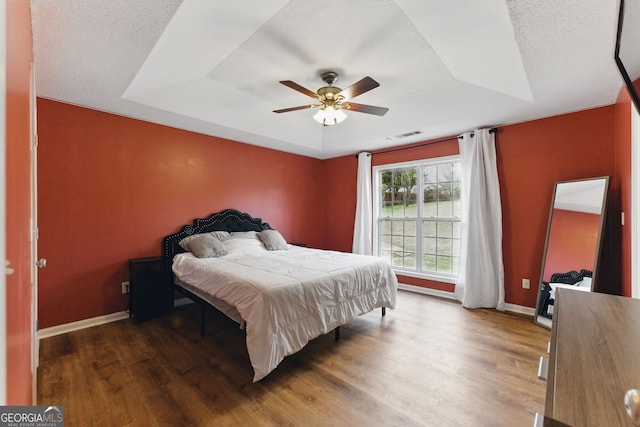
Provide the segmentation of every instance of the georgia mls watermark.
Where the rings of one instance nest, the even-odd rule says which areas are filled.
[[[0,406],[0,427],[64,427],[64,408],[61,406]]]

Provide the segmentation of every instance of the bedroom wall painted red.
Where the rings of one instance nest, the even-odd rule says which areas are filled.
[[[324,217],[322,213],[324,186],[318,179],[322,172],[322,161],[305,157],[198,134],[38,98],[40,252],[49,259],[48,266],[40,275],[39,302],[40,327],[44,328],[124,310],[128,304],[119,284],[127,278],[127,259],[160,254],[161,238],[198,218],[226,208],[236,208],[259,217],[281,232],[288,241],[318,246],[323,244]]]
[[[32,55],[31,20],[29,1],[7,1],[6,7],[6,171],[6,256],[14,270],[14,274],[6,276],[7,324],[7,376],[6,385],[7,405],[32,405],[31,347],[32,343],[31,308],[32,293],[31,288],[31,197],[30,155],[31,135],[30,112],[30,78]]]
[[[317,247],[347,251],[351,249],[355,205],[357,161],[353,155],[322,161],[201,135],[45,100],[39,98],[41,253],[50,259],[49,267],[42,273],[40,291],[40,312],[41,328],[124,310],[126,302],[120,291],[120,282],[126,279],[127,258],[159,254],[160,239],[194,218],[228,207],[234,207],[261,216],[281,231],[289,241],[301,241]],[[614,106],[501,127],[496,139],[502,192],[506,302],[534,308],[537,286],[528,291],[521,288],[521,278],[539,279],[549,205],[555,181],[614,174]],[[374,156],[373,165],[458,153],[457,142],[451,142]],[[400,276],[400,282],[451,291],[452,285]]]
[[[615,175],[614,162],[615,150],[613,144],[614,135],[613,106],[599,108],[505,127],[499,136],[499,169],[503,207],[503,218],[505,265],[505,286],[506,300],[511,303],[533,307],[536,301],[537,285],[528,290],[521,289],[521,278],[530,278],[537,284],[540,277],[550,203],[555,182],[583,178]]]
[[[540,275],[551,195],[556,181],[614,174],[614,108],[610,106],[501,127],[496,136],[496,142],[503,211],[503,246],[505,270],[505,302],[535,308],[537,285]],[[457,141],[453,141],[424,147],[373,156],[372,164],[377,165],[458,153]],[[347,187],[355,189],[356,162],[354,156],[325,160],[327,169],[350,180],[348,185],[332,189],[332,195],[347,201],[349,197]],[[342,224],[343,230],[352,229],[354,213],[352,202],[342,204],[331,211],[332,222]],[[349,235],[328,233],[325,247],[338,248],[350,247],[353,231]],[[443,290],[453,290],[452,285],[399,276],[399,282]],[[521,278],[529,278],[533,284],[529,290],[521,288]],[[348,174],[344,172],[343,167],[351,168]]]
[[[323,161],[321,180],[326,187],[323,206],[324,212],[325,230],[321,248],[341,251],[352,252],[354,221],[355,216],[357,188],[356,189],[357,160],[354,155]]]

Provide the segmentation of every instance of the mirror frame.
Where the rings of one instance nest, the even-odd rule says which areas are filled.
[[[632,101],[636,109],[640,114],[640,97],[637,91],[619,54],[620,54],[622,34],[625,14],[624,13],[625,9],[624,6],[625,0],[620,0],[620,3],[618,17],[618,21],[614,57],[615,61]],[[638,55],[640,55],[639,51]]]
[[[539,315],[540,296],[547,256],[549,240],[556,197],[558,186],[560,184],[589,181],[604,179],[605,185],[601,207],[600,216],[600,220],[593,264],[591,292],[596,288],[596,281],[600,254],[603,242],[604,229],[606,220],[606,212],[608,203],[608,195],[610,176],[602,176],[598,177],[561,181],[557,181],[554,185],[552,199],[550,205],[548,221],[542,262],[536,297],[536,306],[533,318],[533,322],[540,326],[551,329],[551,319]]]

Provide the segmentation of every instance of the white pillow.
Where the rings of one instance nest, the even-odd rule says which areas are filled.
[[[228,256],[249,255],[254,255],[264,253],[268,253],[266,248],[258,238],[253,239],[241,238],[232,238],[225,241],[224,244],[229,251]]]
[[[592,277],[584,277],[582,281],[578,284],[577,285],[581,287],[591,288],[592,284]]]
[[[229,239],[231,235],[231,233],[227,231],[214,231],[210,232],[210,234],[221,242],[225,242],[224,241]]]
[[[230,234],[230,238],[233,239],[257,239],[257,232],[255,231],[247,231],[243,232],[231,232]]]

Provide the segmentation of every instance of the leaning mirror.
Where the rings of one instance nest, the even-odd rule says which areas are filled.
[[[544,254],[538,290],[538,298],[534,320],[537,324],[550,328],[552,323],[555,295],[557,288],[567,288],[576,291],[593,292],[605,218],[607,193],[609,177],[599,177],[590,179],[556,182],[550,210]]]

